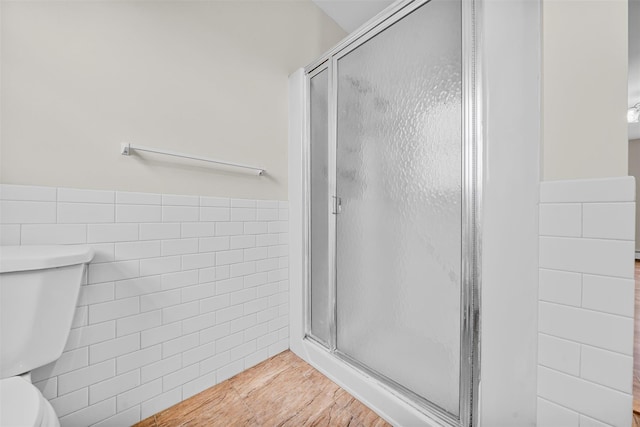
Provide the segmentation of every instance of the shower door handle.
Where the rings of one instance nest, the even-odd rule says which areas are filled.
[[[341,213],[342,211],[342,202],[341,198],[336,196],[332,196],[334,202],[333,205],[333,211],[332,213],[336,215]]]

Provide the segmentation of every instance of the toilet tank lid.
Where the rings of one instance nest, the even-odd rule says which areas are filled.
[[[57,245],[35,246],[23,245],[25,246],[0,246],[0,273],[34,270],[61,267],[91,262],[95,253],[90,246],[84,245]]]

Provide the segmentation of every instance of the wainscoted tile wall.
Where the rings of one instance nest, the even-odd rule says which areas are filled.
[[[53,244],[91,244],[97,254],[88,269],[87,283],[82,286],[73,326],[64,352],[59,360],[32,373],[33,381],[55,408],[63,426],[130,425],[226,379],[288,348],[288,203],[274,200],[253,200],[9,185],[0,185],[0,239],[2,245]]]
[[[635,187],[633,177],[568,181],[541,182],[540,203],[538,389],[538,423],[540,427],[571,426],[629,426],[632,422],[632,393],[633,359]]]

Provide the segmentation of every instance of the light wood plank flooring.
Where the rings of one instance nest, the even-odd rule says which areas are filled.
[[[636,259],[635,266],[635,301],[634,334],[634,367],[633,390],[633,394],[634,400],[633,404],[634,412],[634,427],[640,427],[640,261]]]
[[[240,374],[138,423],[136,427],[213,426],[325,426],[374,427],[391,426],[375,413],[290,351],[285,351]]]

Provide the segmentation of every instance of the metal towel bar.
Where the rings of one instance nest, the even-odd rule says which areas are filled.
[[[148,152],[182,158],[207,162],[229,166],[253,170],[260,176],[264,175],[265,169],[242,164],[224,161],[202,157],[189,154],[181,153],[168,150],[154,148],[131,144],[129,143],[122,143],[120,151],[122,155],[130,155],[132,151],[139,151]]]

